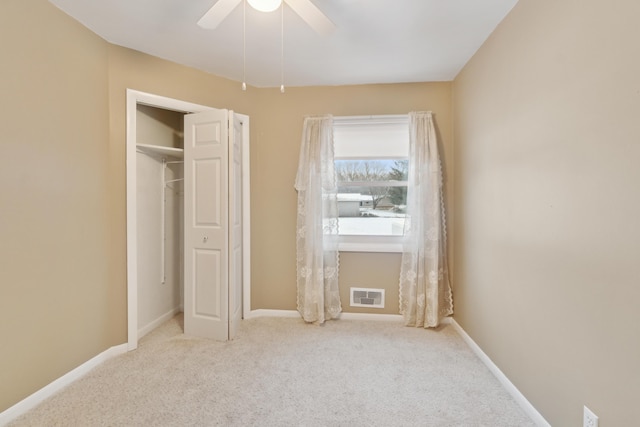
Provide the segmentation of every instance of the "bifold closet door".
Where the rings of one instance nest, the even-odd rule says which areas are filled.
[[[229,137],[230,155],[229,164],[230,168],[229,175],[229,221],[230,225],[229,242],[230,253],[229,284],[229,339],[233,339],[236,335],[238,326],[242,318],[243,288],[243,171],[243,139],[247,130],[238,114],[230,110],[229,117]]]
[[[184,247],[185,261],[184,270],[185,276],[184,287],[184,324],[185,334],[227,341],[229,334],[229,132],[228,120],[229,114],[227,110],[212,110],[185,116],[184,163],[185,178],[184,183]]]

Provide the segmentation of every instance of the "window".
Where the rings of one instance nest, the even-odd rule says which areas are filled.
[[[396,116],[334,117],[334,154],[336,175],[338,183],[338,205],[339,217],[340,251],[396,252],[401,251],[401,237],[403,232],[406,203],[409,146],[408,115]]]

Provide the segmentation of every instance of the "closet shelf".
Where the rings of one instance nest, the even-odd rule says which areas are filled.
[[[148,154],[154,155],[167,156],[178,158],[182,159],[184,150],[180,148],[176,148],[170,147],[153,145],[141,144],[136,144],[137,149]]]

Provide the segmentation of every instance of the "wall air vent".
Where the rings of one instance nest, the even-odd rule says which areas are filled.
[[[350,287],[350,306],[357,307],[384,308],[385,293],[385,289],[372,289],[368,288]]]

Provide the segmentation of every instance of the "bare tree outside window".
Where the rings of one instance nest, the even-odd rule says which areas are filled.
[[[388,193],[391,203],[394,205],[396,210],[400,212],[405,212],[406,205],[407,189],[406,185],[401,187],[389,187]],[[408,162],[405,160],[396,160],[389,173],[388,174],[388,179],[392,181],[407,181],[408,177]]]
[[[339,193],[348,194],[358,194],[362,197],[361,202],[361,211],[359,216],[380,216],[375,211],[381,210],[399,212],[403,212],[406,204],[406,185],[395,186],[390,184],[403,183],[407,178],[408,160],[335,160],[336,175],[339,186]]]
[[[371,161],[340,161],[336,162],[336,173],[338,182],[358,182],[363,183],[372,182],[387,181],[389,174],[388,161],[369,160]],[[345,192],[350,193],[359,192],[364,188],[366,192],[365,194],[371,197],[372,208],[377,209],[381,201],[388,196],[389,188],[382,186],[363,186],[361,187],[347,187]]]

